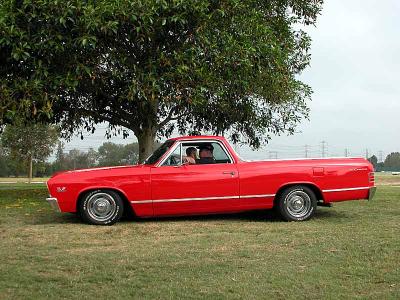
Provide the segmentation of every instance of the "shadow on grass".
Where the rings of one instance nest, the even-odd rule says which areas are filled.
[[[185,222],[192,221],[196,222],[221,221],[263,222],[285,222],[275,210],[260,210],[256,211],[252,211],[239,213],[223,214],[194,215],[188,216],[155,217],[149,218],[139,218],[132,215],[124,215],[119,222],[124,223],[129,223],[138,222],[142,223],[161,222]],[[71,213],[61,213],[53,214],[49,215],[41,215],[36,217],[31,224],[34,225],[57,224],[86,224],[80,219],[79,215]],[[313,219],[323,220],[336,219],[351,219],[350,215],[327,208],[317,209]]]
[[[216,221],[220,220],[235,221],[258,222],[287,222],[280,217],[279,213],[272,209],[270,210],[261,210],[238,213],[224,214],[193,215],[191,216],[179,216],[156,218],[147,218],[143,219],[132,217],[122,220],[126,222],[134,221],[145,222],[167,222],[174,221],[172,222],[187,221]],[[320,220],[333,218],[350,219],[350,216],[344,213],[335,211],[333,209],[325,208],[319,208],[316,212],[312,219],[320,219]]]
[[[83,224],[83,223],[77,214],[69,213],[56,213],[50,212],[48,215],[44,214],[39,215],[34,217],[34,219],[27,222],[28,224],[33,225],[45,225],[66,224]]]

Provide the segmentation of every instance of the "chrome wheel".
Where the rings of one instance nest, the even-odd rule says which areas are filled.
[[[312,207],[312,201],[309,195],[305,192],[301,190],[295,190],[293,191],[287,195],[285,200],[287,211],[289,214],[295,218],[302,218],[308,215],[309,214]]]
[[[87,212],[90,217],[99,222],[106,221],[112,217],[117,209],[117,205],[115,199],[111,195],[107,193],[100,192],[92,195],[90,197],[86,202]]]

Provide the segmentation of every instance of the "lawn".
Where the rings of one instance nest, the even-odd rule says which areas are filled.
[[[83,225],[73,214],[60,214],[52,211],[44,201],[47,192],[44,186],[19,184],[16,188],[5,185],[0,191],[0,299],[68,298],[73,299],[91,298],[103,299],[112,298],[169,299],[176,298],[241,299],[264,298],[291,299],[300,298],[319,299],[323,298],[340,299],[358,298],[383,299],[400,299],[400,187],[390,186],[380,186],[373,201],[354,201],[336,204],[333,208],[318,208],[315,218],[307,222],[293,223],[282,222],[270,212],[262,212],[225,216],[194,217],[144,220],[126,220],[109,227]]]
[[[16,182],[21,183],[27,183],[28,179],[29,178],[23,177],[1,177],[0,180],[0,184],[6,184],[12,182],[12,183]],[[50,178],[46,177],[34,177],[36,178],[32,178],[32,182],[35,183],[42,183],[48,180]]]

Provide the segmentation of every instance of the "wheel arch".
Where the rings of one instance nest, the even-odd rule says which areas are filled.
[[[79,207],[80,203],[83,199],[86,194],[92,192],[92,191],[101,190],[106,191],[104,190],[112,191],[118,194],[121,198],[123,202],[124,207],[124,211],[125,211],[132,214],[132,215],[136,215],[135,214],[134,210],[127,197],[125,193],[119,189],[114,187],[91,187],[80,191],[77,198],[76,205],[76,211],[79,212]]]
[[[320,200],[325,201],[323,195],[322,191],[316,184],[309,182],[294,182],[290,183],[287,183],[283,185],[280,187],[275,195],[274,200],[274,207],[276,206],[279,200],[280,196],[284,190],[290,187],[295,186],[305,186],[311,189],[314,193],[317,199],[317,201]]]

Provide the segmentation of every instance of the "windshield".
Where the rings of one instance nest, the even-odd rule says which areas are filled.
[[[174,141],[172,140],[168,140],[163,144],[158,148],[158,149],[154,151],[152,155],[145,160],[144,164],[147,165],[152,165],[156,163],[168,150],[174,143]]]

